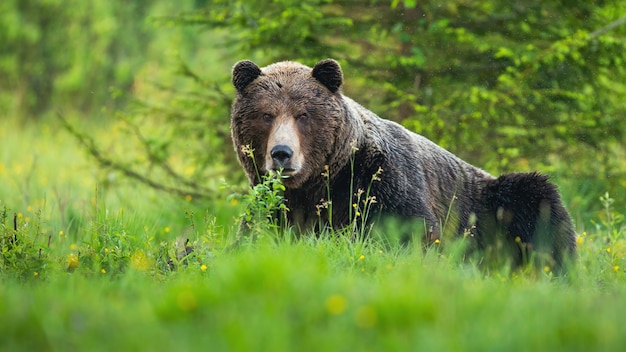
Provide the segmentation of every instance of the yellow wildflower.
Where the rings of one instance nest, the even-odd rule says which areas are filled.
[[[137,251],[131,255],[130,262],[130,266],[134,269],[140,271],[146,271],[151,267],[152,263],[152,259],[141,250],[139,250]]]
[[[77,255],[73,253],[72,253],[68,255],[66,259],[66,262],[68,269],[75,269],[78,265],[79,263],[79,259]]]
[[[347,304],[346,299],[341,295],[337,294],[333,294],[327,298],[325,303],[326,309],[330,314],[334,315],[338,315],[344,312],[346,308]]]
[[[202,264],[200,268],[202,271],[206,271],[208,269],[207,265],[203,264]]]

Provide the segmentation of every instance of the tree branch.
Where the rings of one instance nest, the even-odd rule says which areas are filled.
[[[198,199],[202,198],[206,199],[211,197],[210,194],[193,190],[188,190],[169,186],[155,181],[131,169],[104,156],[96,146],[93,140],[77,131],[61,114],[57,114],[64,128],[72,135],[76,138],[80,145],[82,145],[103,167],[107,167],[120,172],[126,176],[145,184],[155,189],[163,191],[183,197],[190,196]]]
[[[613,29],[622,25],[626,24],[626,17],[623,17],[619,19],[614,21],[603,27],[589,34],[590,39],[594,39],[603,34]]]

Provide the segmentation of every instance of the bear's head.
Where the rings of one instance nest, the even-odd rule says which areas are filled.
[[[259,182],[259,176],[271,170],[283,170],[282,175],[287,177],[282,181],[287,188],[296,189],[312,183],[323,181],[325,166],[334,166],[340,156],[351,154],[344,149],[349,148],[349,123],[343,98],[339,91],[343,78],[342,72],[338,63],[330,58],[319,62],[313,68],[294,62],[281,62],[270,65],[261,69],[255,63],[246,60],[236,63],[233,69],[232,81],[237,93],[231,112],[231,132],[234,145],[240,162],[244,168],[251,183],[255,184]]]

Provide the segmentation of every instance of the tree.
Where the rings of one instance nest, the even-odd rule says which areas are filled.
[[[98,110],[107,101],[111,103],[109,88],[114,86],[122,90],[130,90],[134,75],[141,62],[142,53],[151,36],[145,25],[145,18],[152,2],[135,2],[123,5],[116,2],[102,1],[50,0],[46,1],[28,0],[5,0],[0,3],[0,107],[14,115],[19,115],[30,118],[38,118],[50,110],[73,110],[88,114]]]
[[[208,80],[189,65],[181,64],[181,73],[199,85],[176,98],[189,103],[169,106],[167,114],[143,114],[143,125],[164,127],[155,143],[140,135],[149,163],[133,164],[143,178],[154,180],[149,173],[143,172],[172,159],[173,147],[183,135],[187,144],[206,146],[211,153],[194,150],[193,164],[196,168],[192,179],[179,174],[159,179],[158,184],[182,194],[202,187],[208,178],[237,168],[228,148],[227,115],[233,90],[229,83],[228,69],[237,59],[250,58],[262,65],[287,58],[313,64],[321,58],[333,57],[342,62],[347,77],[344,92],[384,117],[398,121],[473,163],[495,172],[518,170],[543,165],[543,169],[598,178],[598,169],[606,176],[624,176],[624,166],[616,162],[615,151],[623,153],[622,136],[626,134],[625,107],[625,10],[620,1],[580,2],[561,0],[532,0],[521,3],[494,1],[471,2],[456,0],[446,2],[398,0],[339,1],[323,0],[228,1],[214,0],[196,10],[160,18],[161,22],[204,29],[216,39],[206,50],[219,52],[219,59],[211,64],[224,72]],[[568,170],[549,168],[556,158],[570,166]],[[615,185],[598,181],[607,190]]]

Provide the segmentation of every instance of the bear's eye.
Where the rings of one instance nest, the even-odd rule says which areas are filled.
[[[299,115],[296,118],[296,120],[300,121],[304,121],[308,118],[308,114],[307,113],[303,113]]]
[[[262,119],[266,122],[272,122],[273,118],[273,116],[267,113],[266,113],[262,115]]]

